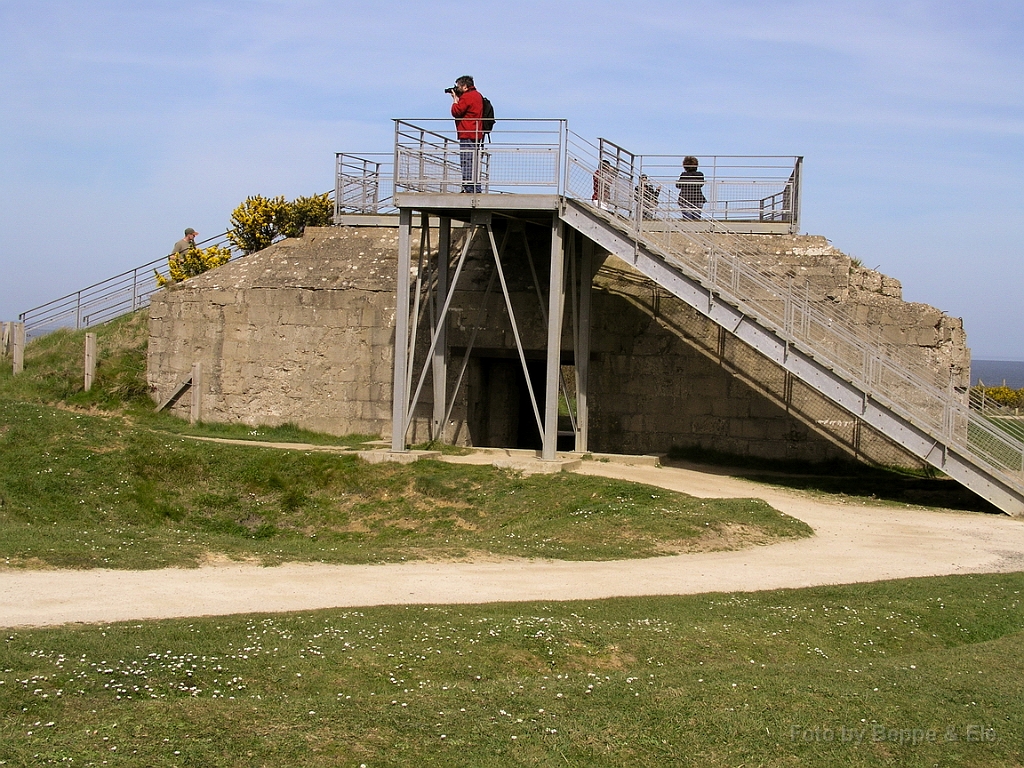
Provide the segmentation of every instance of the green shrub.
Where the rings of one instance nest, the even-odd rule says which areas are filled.
[[[306,227],[311,226],[317,227],[330,226],[333,222],[333,204],[328,193],[305,197],[300,197],[285,206],[285,219],[280,233],[287,237],[301,237]]]
[[[172,283],[178,283],[228,262],[232,255],[230,248],[215,245],[204,249],[200,249],[192,245],[185,252],[168,256],[168,276],[164,276],[154,270],[156,274],[156,281],[159,287],[164,287]]]
[[[262,250],[270,245],[281,236],[289,218],[289,205],[282,196],[267,199],[260,194],[248,198],[233,211],[231,217],[231,227],[226,235],[235,247],[247,254]]]

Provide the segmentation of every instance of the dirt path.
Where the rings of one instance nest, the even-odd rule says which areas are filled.
[[[0,627],[56,625],[71,622],[94,622],[392,604],[442,604],[504,601],[592,599],[616,596],[687,594],[715,591],[748,591],[935,575],[1024,570],[1024,521],[998,516],[889,507],[867,507],[770,488],[742,480],[690,470],[587,462],[577,471],[651,484],[701,497],[758,497],[815,528],[815,537],[734,552],[699,553],[632,561],[576,562],[524,560],[472,563],[414,563],[385,565],[342,565],[292,564],[269,568],[232,564],[190,570],[124,571],[0,571]]]

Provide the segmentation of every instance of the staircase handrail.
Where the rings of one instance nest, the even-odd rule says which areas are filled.
[[[27,310],[19,314],[19,321],[25,324],[26,337],[39,336],[62,327],[72,327],[77,330],[98,325],[147,306],[151,296],[161,288],[157,284],[156,273],[164,273],[160,266],[166,266],[169,256],[161,256],[139,266]],[[199,248],[216,246],[229,249],[232,261],[244,255],[229,239],[230,229],[194,244]],[[334,189],[325,193],[333,197]]]
[[[60,327],[72,327],[77,330],[101,324],[117,317],[137,310],[147,305],[151,295],[159,290],[155,272],[161,272],[160,265],[166,266],[168,256],[161,256],[132,269],[22,312],[18,319],[24,323],[27,336],[37,336]],[[228,231],[195,243],[197,247],[223,246],[232,249],[232,260],[240,255],[227,238]]]
[[[791,284],[781,284],[774,274],[756,269],[750,262],[755,253],[745,254],[745,242],[716,221],[686,221],[670,214],[665,205],[646,212],[636,200],[613,200],[598,213],[630,237],[667,260],[685,268],[685,274],[700,281],[708,289],[830,369],[926,433],[957,448],[1020,488],[1024,473],[1024,443],[970,409],[948,375],[944,381],[918,361],[864,336],[835,306],[813,300],[806,289],[802,296]],[[590,202],[593,176],[598,168],[599,147],[571,132],[566,163],[566,196]],[[681,239],[697,246],[697,253],[691,254],[677,243]],[[639,179],[629,179],[629,188]]]

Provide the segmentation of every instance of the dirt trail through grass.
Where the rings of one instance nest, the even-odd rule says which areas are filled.
[[[627,561],[578,562],[527,560],[445,563],[416,562],[385,565],[332,565],[288,564],[270,568],[234,563],[216,564],[192,570],[170,569],[151,571],[0,571],[0,627],[41,626],[76,623],[395,604],[447,604],[537,600],[593,599],[617,596],[692,594],[719,591],[748,591],[924,576],[1024,570],[1024,521],[993,515],[852,504],[835,497],[821,498],[685,468],[636,467],[588,461],[579,471],[644,483],[705,498],[757,497],[814,527],[815,537],[737,551],[700,553]]]

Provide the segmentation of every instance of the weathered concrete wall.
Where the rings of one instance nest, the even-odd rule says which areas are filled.
[[[395,229],[311,229],[302,240],[287,240],[152,296],[148,373],[155,400],[163,401],[197,361],[204,367],[203,420],[274,425],[290,423],[324,432],[382,434],[389,428],[397,235]],[[187,409],[187,393],[176,408]]]
[[[595,358],[591,364],[591,434],[600,442],[591,448],[606,451],[605,444],[623,444],[632,452],[663,452],[674,446],[715,450],[733,454],[775,459],[819,461],[852,456],[883,464],[921,466],[919,461],[732,336],[697,311],[651,283],[622,262],[611,258],[598,274],[595,319],[602,326],[595,330]]]
[[[330,433],[390,434],[397,229],[340,227],[310,230],[302,240],[287,240],[152,297],[149,377],[156,400],[163,400],[198,361],[204,368],[203,420],[260,424],[290,423]],[[851,454],[886,463],[915,463],[905,454],[623,264],[611,258],[596,280],[591,371],[591,449],[628,452],[666,451],[672,445],[704,447],[744,455],[815,460]],[[938,374],[965,384],[969,379],[969,357],[961,322],[925,305],[901,302],[899,282],[861,267],[817,236],[750,236],[762,269],[794,281],[807,279],[807,293],[827,300],[905,355],[928,362]],[[481,324],[445,437],[456,442],[483,445],[527,444],[534,420],[503,298],[496,282],[486,302],[482,299],[491,271],[488,244],[480,237],[470,250],[448,325],[450,391],[477,323]],[[543,359],[546,334],[537,283],[546,295],[550,228],[529,225],[506,233],[498,226],[498,241],[505,242],[503,263],[532,376]],[[409,439],[424,441],[431,407],[429,375]],[[417,337],[420,362],[426,345],[426,319]],[[567,319],[562,349],[572,350],[571,329]],[[459,249],[465,230],[453,234],[453,251]],[[176,408],[187,411],[188,394]]]

